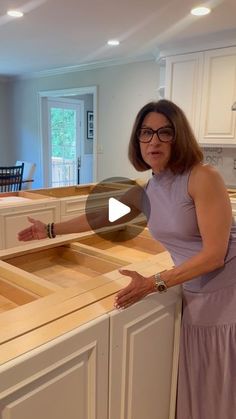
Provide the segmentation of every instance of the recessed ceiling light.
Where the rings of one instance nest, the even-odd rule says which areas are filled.
[[[23,13],[19,11],[15,10],[9,10],[8,12],[7,10],[7,15],[11,16],[12,17],[19,18],[23,16]]]
[[[113,39],[114,40],[109,40],[107,43],[108,45],[113,46],[117,46],[121,43],[117,40]]]
[[[199,7],[194,8],[191,10],[191,14],[197,16],[201,16],[209,14],[211,11],[211,9],[207,7],[201,6]]]

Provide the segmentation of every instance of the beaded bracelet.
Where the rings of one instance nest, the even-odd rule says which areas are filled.
[[[46,230],[48,238],[50,238],[51,239],[56,237],[56,235],[54,231],[54,223],[48,223],[46,226]]]
[[[56,236],[54,229],[54,222],[52,222],[51,225],[51,230],[52,238],[55,238]]]

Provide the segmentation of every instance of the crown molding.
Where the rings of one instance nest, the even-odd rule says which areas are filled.
[[[121,65],[129,64],[138,62],[142,62],[151,61],[155,62],[155,56],[152,54],[148,54],[138,57],[129,57],[113,60],[98,61],[89,63],[79,64],[80,65],[62,67],[54,69],[35,72],[27,73],[14,77],[14,79],[22,80],[25,79],[34,78],[47,77],[51,76],[60,75],[82,71],[94,70],[104,68]]]
[[[226,31],[218,32],[210,34],[206,37],[205,35],[200,36],[187,40],[177,41],[171,44],[162,45],[157,48],[154,53],[156,61],[161,65],[164,64],[166,57],[175,55],[206,51],[208,50],[224,48],[236,46],[236,29]]]

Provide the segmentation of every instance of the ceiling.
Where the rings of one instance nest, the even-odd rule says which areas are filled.
[[[0,76],[7,76],[23,75],[38,72],[63,68],[75,68],[97,63],[127,62],[132,60],[154,58],[164,49],[187,45],[197,40],[202,46],[208,41],[221,41],[228,38],[236,40],[236,0],[210,0],[204,4],[212,6],[212,13],[202,18],[196,17],[189,14],[191,7],[196,6],[196,0],[27,0],[0,0]],[[20,19],[14,19],[7,16],[6,11],[11,8],[20,9],[26,14]],[[107,39],[115,38],[120,41],[119,47],[110,47],[106,45]]]

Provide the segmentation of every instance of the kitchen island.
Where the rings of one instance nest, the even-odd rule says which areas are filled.
[[[61,419],[112,419],[129,418],[142,419],[148,415],[148,419],[174,419],[179,336],[181,312],[181,296],[178,288],[169,290],[165,295],[152,294],[125,310],[113,310],[115,293],[128,284],[129,278],[122,276],[119,271],[120,267],[127,266],[147,276],[172,266],[171,258],[162,246],[151,238],[146,230],[134,238],[132,230],[138,226],[123,226],[107,232],[106,251],[99,238],[99,246],[92,233],[65,236],[51,241],[47,240],[1,251],[0,270],[1,295],[0,310],[0,394],[1,418],[22,419],[40,418]],[[125,241],[116,244],[114,239],[117,234],[123,234]]]

